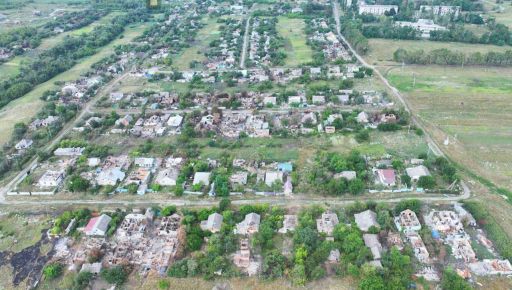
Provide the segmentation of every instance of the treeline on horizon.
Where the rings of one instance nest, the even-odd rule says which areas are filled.
[[[459,51],[454,51],[444,48],[436,49],[426,52],[422,49],[416,50],[408,50],[400,48],[393,53],[393,61],[400,62],[407,64],[412,64],[429,65],[433,64],[440,65],[479,65],[502,66],[512,66],[512,50],[508,50],[504,52],[486,52],[488,53],[475,52],[467,54]]]

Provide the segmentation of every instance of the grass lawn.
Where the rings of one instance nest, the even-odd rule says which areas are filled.
[[[199,30],[195,38],[195,41],[179,55],[174,58],[172,66],[180,70],[186,70],[190,69],[190,63],[195,60],[201,62],[207,58],[204,54],[208,48],[210,42],[214,40],[219,38],[220,33],[220,29],[221,23],[217,23],[217,18],[209,18],[205,22],[206,24],[203,28]]]
[[[475,52],[479,52],[484,53],[492,51],[497,52],[503,52],[512,48],[509,46],[502,46],[478,44],[471,44],[451,42],[440,42],[425,40],[402,40],[380,39],[369,39],[370,51],[366,57],[367,60],[372,64],[384,65],[385,64],[396,64],[393,60],[393,54],[397,49],[402,48],[409,50],[417,50],[421,49],[425,51],[430,51],[436,49],[440,49],[445,48],[454,51],[462,52],[467,54]]]
[[[304,31],[305,25],[304,20],[300,19],[295,19],[284,17],[278,17],[277,30],[280,35],[285,39],[285,50],[287,57],[285,60],[285,66],[289,66],[292,67],[307,63],[312,61],[312,50],[306,43],[306,36]]]
[[[83,73],[87,72],[92,64],[113,53],[115,46],[129,43],[133,39],[141,34],[147,26],[147,24],[138,24],[127,27],[123,33],[124,37],[116,39],[106,46],[101,49],[95,54],[86,58],[69,70],[58,75],[48,81],[37,86],[30,92],[22,97],[11,102],[0,110],[0,136],[0,144],[3,144],[10,139],[14,124],[18,122],[29,122],[44,104],[39,98],[45,91],[58,88],[55,84],[56,81],[72,81],[80,77]]]

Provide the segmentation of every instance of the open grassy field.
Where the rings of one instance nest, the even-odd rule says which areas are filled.
[[[20,214],[14,214],[0,216],[0,252],[8,250],[16,253],[27,247],[31,246],[41,239],[41,231],[49,226],[47,217],[41,216],[31,216]]]
[[[11,102],[6,106],[0,110],[0,136],[0,144],[3,144],[9,140],[15,123],[20,122],[26,122],[30,121],[44,104],[39,98],[45,91],[57,88],[55,81],[61,81],[65,82],[74,80],[78,78],[89,69],[92,64],[113,53],[115,46],[128,43],[133,39],[141,34],[147,26],[147,24],[138,24],[127,27],[123,34],[124,38],[119,38],[113,41],[108,45],[104,47],[95,54],[86,58],[69,70],[58,75],[46,82],[39,85],[33,90],[22,97]]]
[[[285,60],[285,66],[289,66],[291,67],[300,65],[312,61],[312,55],[313,53],[311,49],[306,43],[306,36],[304,30],[305,25],[304,20],[300,19],[295,19],[284,17],[278,17],[277,30],[280,35],[285,39],[285,50],[287,57]]]
[[[190,63],[195,60],[200,62],[206,59],[204,53],[208,48],[210,42],[218,38],[219,38],[220,32],[219,28],[222,24],[217,22],[217,18],[208,18],[207,20],[203,20],[206,24],[203,28],[199,30],[197,34],[194,42],[179,55],[173,59],[173,67],[174,67],[180,70],[186,70],[190,69]]]
[[[393,62],[393,54],[397,49],[402,48],[409,50],[417,50],[421,49],[425,51],[430,51],[436,49],[440,49],[445,48],[453,51],[462,52],[467,54],[477,52],[485,53],[490,51],[497,52],[503,52],[512,49],[510,46],[499,46],[493,45],[473,44],[450,42],[440,42],[425,40],[402,40],[380,39],[369,39],[370,51],[366,57],[367,60],[372,64],[382,65],[389,64],[397,64]]]
[[[441,143],[448,137],[451,141],[449,145],[444,148],[453,158],[479,175],[491,180],[503,187],[511,189],[512,185],[512,116],[510,112],[510,103],[512,99],[512,68],[468,68],[428,66],[409,66],[403,69],[397,68],[388,72],[388,78],[400,91],[405,93],[414,110],[436,133],[434,137]]]

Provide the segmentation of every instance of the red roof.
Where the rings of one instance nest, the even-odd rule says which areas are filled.
[[[385,183],[391,184],[395,182],[395,171],[392,169],[380,169],[380,173],[383,177],[383,179],[387,182]]]
[[[93,217],[95,218],[91,218],[89,222],[85,228],[85,232],[88,232],[92,230],[97,222],[99,218],[100,217]]]

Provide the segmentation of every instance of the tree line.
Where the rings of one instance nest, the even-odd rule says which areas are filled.
[[[365,36],[361,31],[361,27],[362,25],[361,21],[355,21],[347,18],[341,19],[341,32],[345,37],[351,44],[356,51],[361,54],[365,54],[368,52],[369,48],[368,40]]]
[[[40,54],[38,58],[30,63],[20,68],[20,73],[14,77],[4,80],[0,85],[0,107],[3,107],[11,101],[20,97],[27,93],[36,86],[69,69],[81,58],[92,55],[100,48],[116,38],[123,32],[126,25],[137,21],[145,21],[148,17],[146,10],[140,9],[126,14],[115,17],[109,24],[96,27],[91,33],[85,34],[78,37],[66,37],[63,42],[48,50]]]
[[[55,20],[49,22],[40,27],[20,27],[0,34],[0,46],[13,52],[14,55],[19,55],[23,53],[25,48],[35,48],[40,45],[42,39],[48,37],[53,34],[55,28],[62,28],[63,31],[67,31],[81,28],[99,19],[108,12],[104,10],[86,9],[86,10],[67,13]]]
[[[504,52],[486,52],[488,53],[475,52],[467,54],[462,52],[449,50],[445,48],[437,49],[427,52],[421,49],[417,50],[408,50],[400,48],[394,52],[393,57],[394,61],[409,64],[415,64],[428,65],[432,64],[441,65],[479,65],[502,66],[512,66],[512,50],[508,50]]]

